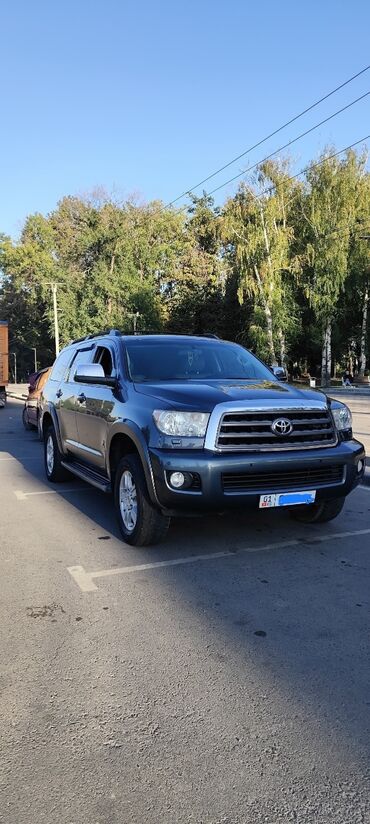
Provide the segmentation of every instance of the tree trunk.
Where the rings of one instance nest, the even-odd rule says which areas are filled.
[[[278,334],[280,346],[280,352],[281,366],[285,367],[286,355],[286,344],[284,332],[280,329],[279,328]]]
[[[254,270],[257,283],[261,300],[265,314],[266,320],[268,345],[270,353],[271,358],[272,366],[278,366],[275,351],[273,337],[273,329],[272,314],[264,293],[261,278],[258,268],[254,263]]]
[[[272,316],[270,308],[265,301],[264,306],[267,328],[267,334],[268,344],[272,362],[271,366],[278,366],[277,362],[274,345],[273,336],[273,329]]]
[[[332,334],[331,320],[328,320],[325,327],[324,332],[322,351],[322,360],[321,381],[321,385],[325,387],[330,385],[331,375],[331,332]]]
[[[360,366],[359,373],[360,377],[364,377],[366,366],[366,350],[367,328],[368,309],[369,299],[369,284],[366,284],[363,300],[362,317],[361,341],[360,346]]]

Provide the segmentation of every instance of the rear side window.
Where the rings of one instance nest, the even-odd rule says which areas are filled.
[[[68,367],[72,358],[73,350],[68,349],[62,351],[55,362],[50,376],[50,380],[57,382],[61,382],[64,378],[66,370]]]

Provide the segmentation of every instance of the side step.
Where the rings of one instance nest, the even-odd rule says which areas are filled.
[[[106,493],[111,493],[111,485],[110,481],[98,472],[76,461],[61,461],[62,466],[70,472],[102,491]]]

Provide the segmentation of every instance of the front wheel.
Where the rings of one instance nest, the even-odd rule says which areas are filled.
[[[157,544],[165,537],[171,519],[163,515],[153,506],[149,499],[144,473],[140,459],[137,455],[130,454],[120,460],[115,477],[114,496],[116,511],[121,532],[125,542],[134,546],[143,546]]]
[[[61,465],[62,456],[59,449],[54,427],[50,426],[45,433],[44,444],[44,455],[45,471],[47,478],[50,482],[62,482],[69,479],[70,475],[66,469]]]
[[[345,501],[345,497],[341,497],[308,505],[301,507],[293,508],[291,511],[292,516],[298,521],[309,524],[314,523],[323,523],[331,521],[339,515],[343,508]]]

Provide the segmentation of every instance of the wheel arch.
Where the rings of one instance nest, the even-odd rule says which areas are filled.
[[[59,425],[57,415],[55,408],[49,405],[43,412],[41,420],[39,417],[39,430],[42,435],[42,439],[45,440],[46,430],[52,425],[54,428],[57,440],[59,450],[63,455],[63,451]]]
[[[108,446],[108,464],[107,468],[112,485],[114,484],[115,471],[121,458],[129,454],[137,454],[140,459],[143,469],[150,499],[156,506],[160,506],[155,489],[154,478],[148,449],[142,433],[136,425],[132,424],[131,426],[123,425],[112,433]]]

